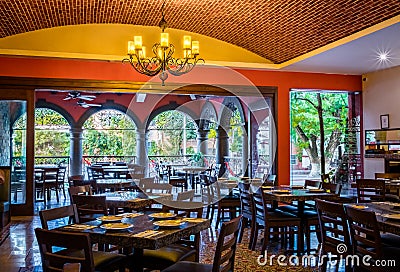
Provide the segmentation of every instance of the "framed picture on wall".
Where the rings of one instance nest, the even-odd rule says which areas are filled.
[[[386,115],[380,115],[380,121],[381,129],[389,128],[389,114],[384,114]]]

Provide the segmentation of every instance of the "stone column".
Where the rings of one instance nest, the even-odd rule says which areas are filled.
[[[147,167],[147,163],[148,157],[147,159],[146,144],[146,131],[145,129],[137,128],[136,148],[136,164]]]
[[[208,153],[208,130],[199,129],[197,132],[197,149],[199,153],[200,151],[203,155],[207,155]]]
[[[248,136],[247,132],[243,127],[242,144],[242,171],[243,175],[248,175],[249,158],[250,158],[249,153],[249,149]]]
[[[229,140],[228,142],[229,137],[226,130],[221,126],[219,126],[217,130],[216,141],[216,163],[220,164],[221,166],[220,171],[220,175],[224,174],[226,170],[224,159],[225,156],[229,156]]]
[[[79,128],[71,128],[70,133],[70,175],[82,175],[83,171],[82,172],[83,156],[83,149],[82,145],[83,141],[83,130],[80,126]]]

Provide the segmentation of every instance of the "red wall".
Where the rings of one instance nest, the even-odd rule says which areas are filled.
[[[278,161],[277,174],[280,184],[289,184],[290,165],[289,134],[290,125],[289,112],[289,91],[294,88],[305,89],[341,90],[352,91],[362,91],[361,76],[327,74],[273,71],[245,69],[231,69],[224,67],[214,67],[205,66],[197,67],[189,74],[179,77],[170,76],[166,82],[183,82],[193,84],[255,85],[260,86],[276,86],[278,90],[278,110],[277,121],[278,145],[277,151]],[[103,80],[147,82],[149,78],[136,72],[127,64],[119,62],[74,60],[20,57],[0,57],[0,76],[69,79],[82,79]]]

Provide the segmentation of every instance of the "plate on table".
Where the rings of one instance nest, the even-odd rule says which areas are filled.
[[[400,220],[400,214],[382,214],[381,216],[387,219]]]
[[[157,221],[153,223],[155,225],[160,227],[171,228],[177,228],[183,226],[185,223],[185,221],[179,220],[163,220],[161,221]]]
[[[361,205],[351,205],[352,208],[361,209],[365,209],[369,207],[362,205]]]
[[[272,193],[279,194],[286,194],[290,193],[290,190],[283,189],[281,190],[273,190]]]
[[[133,227],[133,225],[132,224],[122,223],[108,223],[100,226],[100,228],[108,230],[125,230]]]
[[[326,191],[322,189],[308,189],[308,191],[306,192],[313,193],[323,193]]]
[[[122,213],[124,214],[120,214],[116,215],[117,217],[124,218],[134,218],[145,214],[141,213]]]
[[[102,216],[97,218],[97,220],[99,220],[103,222],[116,222],[121,221],[122,217],[120,216],[111,215],[109,216]]]
[[[165,212],[163,213],[155,213],[149,214],[149,217],[156,219],[164,219],[175,218],[177,215],[173,213]]]

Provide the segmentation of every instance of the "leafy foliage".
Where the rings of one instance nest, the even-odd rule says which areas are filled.
[[[184,116],[185,114],[175,110],[162,112],[151,121],[149,128],[150,132],[149,141],[149,155],[178,155],[182,154],[182,145],[184,134]],[[194,121],[186,115],[186,140],[195,140],[197,137],[196,130],[197,132],[197,127]],[[187,154],[191,154],[195,151],[189,146],[186,151]]]
[[[321,151],[318,144],[321,140],[320,120],[318,114],[319,105],[322,115],[324,135],[324,143],[325,161],[329,162],[332,158],[337,145],[341,142],[347,125],[348,107],[348,93],[320,92],[291,92],[291,136],[299,153],[302,154],[302,150],[306,150],[312,162],[320,161],[320,157]],[[314,154],[310,151],[314,144],[316,151]],[[319,94],[321,99],[321,106],[317,103]],[[302,138],[299,133],[299,132],[305,132]],[[315,143],[312,142],[315,138]]]

